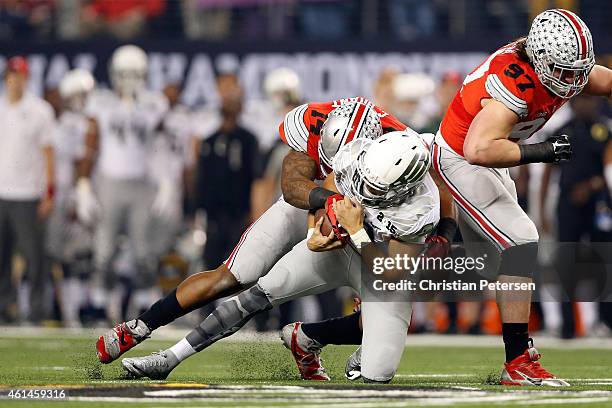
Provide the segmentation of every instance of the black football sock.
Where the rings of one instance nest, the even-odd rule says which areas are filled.
[[[502,326],[503,339],[505,347],[506,362],[510,362],[525,352],[529,346],[528,345],[529,338],[528,329],[528,323],[504,323]]]
[[[159,300],[155,303],[146,311],[137,318],[145,323],[150,330],[153,331],[160,327],[165,325],[184,315],[190,311],[182,308],[179,303],[176,296],[176,289],[175,289],[165,297]]]
[[[342,317],[329,319],[320,322],[312,323],[305,323],[301,326],[304,333],[309,337],[324,346],[328,344],[347,345],[360,345],[362,340],[362,332],[359,326],[360,312],[357,312],[350,315]]]

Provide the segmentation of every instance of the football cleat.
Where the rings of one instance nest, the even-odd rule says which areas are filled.
[[[345,368],[345,377],[349,380],[353,381],[359,379],[361,376],[361,346],[355,350],[347,360]]]
[[[121,363],[128,376],[135,379],[146,377],[155,380],[163,380],[167,378],[170,373],[179,363],[177,358],[171,351],[167,350],[165,351],[155,352],[148,356],[132,358],[124,358]]]
[[[124,353],[149,337],[151,332],[143,321],[135,319],[120,324],[109,330],[98,338],[96,345],[97,355],[100,362],[106,364],[115,360]]]
[[[290,350],[295,360],[302,379],[306,380],[325,381],[329,381],[330,378],[321,364],[320,354],[322,347],[319,343],[305,335],[301,328],[302,322],[295,322],[287,325],[282,328],[280,335],[282,341],[285,347]]]
[[[533,346],[533,342],[530,338],[530,347],[524,353],[513,360],[505,364],[501,376],[500,385],[517,385],[540,386],[550,386],[555,387],[570,386],[570,384],[561,379],[557,378],[541,366],[538,360],[542,357]]]

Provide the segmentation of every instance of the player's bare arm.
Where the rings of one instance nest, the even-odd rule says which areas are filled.
[[[465,158],[470,164],[493,168],[507,168],[523,164],[539,162],[546,163],[569,160],[571,156],[571,147],[569,139],[566,135],[554,135],[543,142],[531,144],[518,144],[509,138],[514,127],[518,122],[518,116],[503,104],[495,100],[489,99],[482,101],[483,107],[475,117],[468,130],[464,144],[464,150]]]
[[[500,102],[492,99],[482,100],[483,107],[475,117],[469,128],[464,144],[464,151],[465,157],[470,164],[491,167],[498,167],[505,168],[518,165],[521,159],[519,145],[508,139],[509,135],[519,119],[517,115]]]
[[[591,71],[588,78],[588,82],[584,90],[585,93],[589,95],[600,96],[612,98],[612,70],[608,68],[604,67],[600,65],[595,65]]]
[[[309,196],[312,190],[318,187],[313,181],[316,177],[317,173],[317,166],[314,160],[305,153],[294,151],[290,151],[285,157],[283,161],[281,179],[281,187],[284,199],[288,203],[296,207],[303,209],[310,209]]]

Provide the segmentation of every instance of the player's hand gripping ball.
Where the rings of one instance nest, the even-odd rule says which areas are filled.
[[[330,204],[325,206],[327,208],[320,209],[315,212],[315,222],[316,222],[313,234],[309,237],[307,244],[309,249],[316,252],[326,251],[342,247],[348,239],[348,235],[338,224],[331,204]],[[337,194],[331,197],[342,199],[341,195]],[[337,239],[338,235],[341,239]],[[333,203],[333,200],[329,202]]]
[[[348,242],[350,239],[348,232],[341,226],[337,218],[335,211],[333,207],[334,201],[340,201],[344,199],[344,196],[340,194],[335,194],[327,198],[325,209],[326,213],[326,217],[336,238],[344,243]]]

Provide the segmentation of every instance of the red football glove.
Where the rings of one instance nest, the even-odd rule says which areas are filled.
[[[335,237],[344,243],[346,243],[350,240],[350,236],[346,230],[339,224],[335,213],[333,209],[333,200],[339,201],[344,199],[344,196],[340,194],[335,194],[328,197],[326,201],[326,214],[329,219],[330,220]]]

